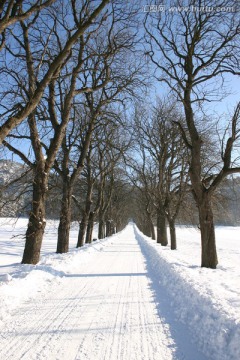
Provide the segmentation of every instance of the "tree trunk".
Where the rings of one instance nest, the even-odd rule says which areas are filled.
[[[36,171],[33,183],[33,196],[32,209],[30,213],[27,231],[26,232],[26,240],[24,252],[22,260],[22,264],[38,264],[40,257],[40,253],[42,242],[44,232],[46,224],[45,215],[45,207],[48,177],[42,168]]]
[[[117,233],[122,230],[122,224],[120,220],[118,219],[117,218],[116,225],[116,230],[115,228],[116,233]]]
[[[84,212],[83,217],[80,223],[78,237],[77,248],[80,247],[82,247],[84,244],[85,236],[88,224],[88,218],[89,218],[88,214],[85,213],[87,212]]]
[[[88,222],[87,228],[86,239],[86,243],[92,243],[92,236],[94,224],[94,212],[90,212]]]
[[[151,225],[149,221],[146,221],[145,230],[146,228],[145,233],[145,235],[149,237],[151,237],[152,234],[151,229]]]
[[[199,217],[201,236],[202,253],[201,258],[201,266],[204,267],[215,269],[218,263],[217,253],[216,248],[215,233],[212,208],[211,202],[211,198],[209,194],[205,194],[200,205],[198,206],[199,210]]]
[[[72,188],[69,184],[67,180],[63,181],[63,187],[62,202],[61,207],[60,220],[58,230],[58,232],[57,253],[67,253],[69,249],[69,238],[70,232],[71,218],[71,214],[72,208],[71,210],[72,200]]]
[[[101,239],[105,238],[105,223],[101,218],[99,221],[98,234],[98,238]]]
[[[169,220],[170,235],[171,243],[171,250],[175,250],[177,249],[176,232],[175,225],[175,221],[173,220]]]
[[[106,237],[112,236],[115,232],[116,233],[114,224],[113,220],[107,220],[106,225]]]
[[[108,220],[106,222],[106,237],[108,237],[112,235],[111,232],[111,222],[112,221]]]
[[[211,195],[205,188],[202,184],[201,179],[201,139],[197,139],[193,144],[192,152],[192,156],[190,170],[190,176],[193,189],[193,194],[198,208],[199,214],[199,219],[201,235],[201,266],[203,267],[215,269],[218,263],[216,247],[215,238],[215,233],[211,200]]]
[[[92,191],[93,185],[94,184],[90,183],[88,189],[85,209],[82,220],[80,224],[78,238],[77,247],[79,247],[83,246],[85,238],[85,233],[86,235],[87,228],[89,221],[90,212],[92,203]]]
[[[143,232],[145,236],[150,237],[151,237],[152,234],[151,229],[151,225],[148,214],[145,216],[144,217],[143,225],[143,229],[142,233]]]
[[[166,219],[165,215],[162,211],[158,211],[157,218],[157,243],[159,243],[163,246],[167,246],[168,242],[167,236]]]
[[[150,217],[149,223],[150,221],[150,225],[151,235],[150,235],[153,240],[156,240],[155,231],[154,225],[151,218]]]
[[[215,233],[211,201],[211,195],[206,190],[202,183],[201,176],[202,170],[201,166],[202,162],[201,156],[202,152],[202,140],[195,125],[191,103],[191,99],[192,83],[186,85],[187,86],[184,93],[184,105],[186,121],[191,139],[191,162],[189,172],[193,189],[193,193],[199,212],[199,219],[201,234],[201,266],[203,267],[215,269],[218,263],[215,239]]]
[[[155,231],[154,226],[152,220],[151,213],[148,209],[148,207],[147,205],[146,212],[147,217],[146,220],[146,224],[147,234],[146,234],[147,236],[152,238],[153,240],[157,239],[155,237]]]

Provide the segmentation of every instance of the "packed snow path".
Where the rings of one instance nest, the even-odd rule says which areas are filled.
[[[148,272],[145,258],[143,254],[133,225],[129,225],[120,235],[114,236],[107,242],[106,246],[99,247],[97,251],[91,253],[87,262],[79,263],[77,271],[72,272],[63,268],[54,282],[49,280],[49,286],[39,293],[32,299],[24,302],[17,308],[1,330],[0,353],[0,359],[69,360],[73,359],[77,360],[167,360],[176,359],[181,360],[206,359],[194,347],[189,338],[181,345],[181,327],[172,331],[166,319],[158,314],[161,307],[161,298],[157,300],[154,292],[152,274]],[[162,293],[163,307],[167,315],[166,302]],[[189,346],[186,353],[186,342]]]

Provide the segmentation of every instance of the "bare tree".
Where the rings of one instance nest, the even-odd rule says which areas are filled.
[[[23,138],[30,140],[36,162],[30,160],[20,151],[4,140],[3,144],[16,153],[34,170],[33,193],[33,199],[26,236],[26,243],[22,262],[36,264],[39,260],[42,239],[46,223],[45,214],[46,195],[48,188],[48,183],[49,175],[64,137],[67,126],[71,115],[73,98],[86,92],[88,93],[99,88],[91,88],[85,85],[87,79],[83,76],[84,82],[80,81],[79,76],[86,60],[84,51],[85,43],[82,34],[79,41],[71,52],[70,57],[64,67],[59,66],[48,86],[48,91],[35,111],[28,116],[29,136],[16,135],[10,137],[19,138]],[[27,66],[28,79],[28,83],[24,90],[29,98],[33,97],[37,83],[34,63],[35,52],[32,52],[30,44],[28,27],[22,21],[23,41],[21,44],[25,52],[25,58]],[[68,87],[64,95],[64,99],[60,97],[56,95],[59,83],[68,83]],[[103,73],[101,79],[103,86],[106,81],[107,74]],[[44,137],[48,139],[48,143],[44,142]],[[97,31],[102,21],[95,30]]]
[[[85,166],[85,177],[86,187],[84,193],[85,191],[85,197],[83,206],[81,207],[80,203],[76,198],[74,195],[73,198],[79,209],[82,214],[82,217],[79,225],[79,229],[77,245],[76,247],[80,247],[84,245],[90,214],[91,210],[92,210],[93,196],[93,189],[96,178],[93,173],[92,158],[93,154],[92,149],[92,145],[90,145],[88,153],[86,157]],[[91,242],[92,237],[89,233],[87,243]]]
[[[105,18],[103,15],[99,20],[100,14],[110,0],[103,0],[97,7],[93,8],[89,1],[79,4],[74,1],[71,2],[70,9],[66,16],[66,3],[62,4],[60,0],[46,9],[47,13],[43,15],[43,12],[37,12],[34,17],[26,20],[24,16],[21,20],[21,27],[16,27],[16,31],[11,33],[12,36],[9,44],[5,44],[5,49],[6,53],[3,59],[4,64],[2,72],[6,76],[2,79],[8,84],[10,80],[19,84],[19,77],[18,70],[21,71],[25,64],[22,64],[21,59],[25,62],[25,57],[22,56],[21,49],[28,53],[26,62],[27,70],[26,74],[31,82],[31,93],[23,97],[25,101],[19,101],[22,97],[12,95],[12,83],[9,84],[9,89],[5,89],[2,95],[1,104],[3,110],[1,111],[0,144],[11,131],[25,119],[33,113],[41,100],[45,90],[54,77],[56,77],[71,55],[71,51],[73,47],[88,28],[97,28]],[[24,93],[25,80],[20,78],[22,84],[20,92]],[[42,29],[43,23],[45,26],[45,37],[42,36]],[[36,35],[40,40],[36,44]],[[22,8],[22,2],[20,2],[18,7]],[[55,51],[55,55],[47,56]],[[5,19],[9,18],[6,11]],[[16,47],[20,51],[14,51]],[[36,50],[33,57],[33,49]],[[55,45],[52,39],[55,38]],[[62,8],[62,12],[58,11]]]
[[[158,101],[156,106],[147,111],[138,107],[135,116],[135,123],[134,127],[136,134],[136,145],[141,156],[141,162],[136,162],[133,168],[137,176],[134,185],[138,187],[145,199],[144,209],[148,219],[150,233],[154,239],[153,224],[153,214],[156,214],[157,220],[157,242],[164,246],[168,245],[166,222],[168,221],[170,229],[171,241],[171,249],[176,249],[176,241],[175,222],[186,191],[187,183],[187,174],[188,162],[187,151],[177,127],[173,121],[181,120],[181,116],[174,102]]]
[[[112,233],[121,231],[132,217],[131,215],[133,211],[132,210],[132,204],[133,200],[132,193],[132,187],[127,180],[126,176],[122,168],[120,163],[120,167],[115,170],[114,185],[111,204],[110,208],[110,212],[107,217],[110,221],[111,219],[109,233],[112,234]]]
[[[98,215],[99,226],[98,229],[98,238],[101,239],[106,236],[106,223],[112,221],[111,214],[111,209],[112,201],[114,190],[115,178],[115,174],[116,168],[121,158],[123,153],[126,149],[128,145],[127,143],[127,139],[122,137],[120,133],[119,125],[117,123],[113,123],[105,127],[101,135],[101,140],[98,147],[99,159],[99,169],[101,170],[98,185],[98,194],[97,209],[94,210]],[[108,230],[110,229],[108,226]]]
[[[56,0],[47,0],[43,2],[39,0],[32,4],[21,1],[15,0],[17,1],[1,1],[0,8],[0,33],[2,38],[0,50],[4,46],[6,33],[6,29],[18,22],[22,21],[28,18],[37,12],[39,12],[43,9],[52,4]],[[24,4],[24,9],[23,7]]]
[[[84,167],[84,163],[88,153],[91,142],[92,133],[94,128],[94,123],[97,116],[90,117],[90,121],[86,114],[86,121],[78,131],[74,133],[73,131],[68,132],[64,138],[61,147],[61,152],[59,156],[59,160],[55,162],[54,168],[55,168],[62,179],[62,194],[60,214],[60,220],[58,228],[58,232],[57,253],[63,253],[68,252],[69,246],[69,237],[71,221],[72,203],[73,193],[75,184],[79,177]],[[73,124],[73,128],[74,128],[78,120],[74,119]],[[73,160],[71,155],[75,156],[75,161]],[[81,141],[77,145],[76,140]],[[71,150],[75,149],[75,151]]]
[[[147,14],[145,26],[149,48],[147,52],[158,71],[157,78],[168,86],[182,104],[185,116],[185,124],[177,122],[186,145],[190,152],[190,168],[189,172],[192,186],[192,192],[198,208],[201,236],[202,252],[201,267],[216,268],[218,261],[215,240],[215,235],[211,199],[213,193],[224,177],[240,170],[237,164],[233,162],[232,158],[234,146],[239,137],[239,105],[238,105],[230,122],[230,131],[228,137],[226,132],[222,145],[221,153],[222,163],[220,170],[215,168],[210,176],[204,177],[202,165],[203,147],[204,141],[198,121],[200,112],[206,102],[222,97],[221,83],[224,79],[224,74],[239,75],[239,29],[240,31],[238,5],[235,1],[227,1],[223,0],[211,2],[212,11],[202,11],[201,9],[210,5],[209,1],[201,0],[202,1],[194,0],[187,2],[187,6],[192,6],[195,11],[168,11],[156,14]],[[186,1],[174,1],[174,6],[186,6]],[[231,9],[227,12],[221,9]]]
[[[64,252],[68,251],[68,244],[71,215],[71,202],[73,189],[77,178],[81,173],[90,144],[95,127],[104,126],[109,126],[108,123],[114,120],[114,113],[111,113],[114,102],[123,101],[125,96],[129,94],[132,95],[134,83],[138,80],[138,72],[136,67],[127,69],[127,60],[125,63],[125,68],[116,67],[116,62],[125,57],[127,53],[132,52],[131,46],[135,37],[128,33],[128,38],[125,38],[122,33],[114,34],[114,27],[115,19],[114,17],[108,34],[103,34],[109,36],[100,36],[95,42],[91,41],[88,45],[89,51],[87,51],[88,59],[85,66],[90,70],[84,79],[87,83],[91,84],[90,89],[95,91],[90,91],[84,86],[86,101],[84,105],[90,113],[85,115],[86,121],[85,129],[79,130],[86,135],[75,136],[67,135],[68,140],[65,138],[62,144],[62,171],[59,172],[63,178],[63,194],[58,236],[58,243],[57,252]],[[82,142],[78,148],[79,154],[74,155],[78,160],[71,172],[69,166],[71,166],[69,159],[71,153],[71,149],[74,145],[74,139],[82,138]],[[103,138],[98,141],[104,142]],[[104,75],[106,80],[102,81]],[[93,52],[94,56],[90,54]]]
[[[77,114],[78,110],[73,108],[74,116],[82,117],[82,122],[73,119],[70,130],[66,134],[63,139],[61,147],[61,152],[62,158],[58,166],[57,163],[55,167],[62,179],[63,186],[60,217],[60,221],[58,231],[58,239],[57,252],[63,253],[68,251],[69,241],[69,235],[71,220],[71,211],[73,190],[76,181],[84,167],[84,162],[88,152],[93,132],[103,106],[107,103],[108,99],[104,96],[100,98],[98,102],[95,102],[93,92],[95,90],[99,97],[98,89],[101,89],[101,93],[104,94],[104,90],[102,90],[109,80],[108,78],[109,72],[105,57],[104,60],[104,67],[100,67],[99,55],[95,64],[88,65],[86,68],[93,69],[90,73],[92,77],[91,89],[89,86],[85,94],[86,102],[84,106],[88,108],[88,110],[83,112],[82,116]],[[71,159],[72,150],[74,150],[74,155],[76,160],[73,167]],[[66,120],[66,114],[63,112],[64,119]],[[62,92],[63,98],[65,97],[63,90]],[[62,104],[67,102],[63,99]]]
[[[148,157],[147,159],[144,147],[138,144],[139,148],[137,150],[137,161],[133,158],[129,156],[126,162],[128,168],[126,172],[130,181],[135,189],[138,189],[135,192],[135,203],[137,203],[137,208],[139,208],[141,215],[137,217],[141,220],[136,222],[138,226],[144,234],[150,237],[154,240],[156,239],[155,233],[154,222],[156,211],[153,201],[153,196],[156,180],[153,175],[152,168],[152,163]],[[138,161],[140,156],[141,161]],[[158,243],[160,240],[158,237]]]
[[[28,202],[31,198],[32,172],[30,168],[24,164],[19,163],[9,160],[1,160],[0,163],[0,216],[5,217],[17,217],[27,213]]]

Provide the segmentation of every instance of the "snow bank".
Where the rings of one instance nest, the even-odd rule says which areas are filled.
[[[112,241],[112,237],[102,240],[98,240],[91,244],[86,244],[81,248],[73,250],[69,253],[65,254],[59,254],[53,253],[43,256],[40,262],[36,265],[23,265],[17,264],[15,271],[10,275],[7,273],[1,276],[0,287],[0,322],[6,321],[6,320],[22,302],[29,301],[35,297],[38,292],[46,292],[51,282],[59,281],[60,278],[75,272],[79,266],[79,262],[83,263],[87,263],[92,253],[95,252],[102,251],[107,244]]]
[[[240,279],[239,258],[240,254],[239,239],[240,228],[220,227],[216,229],[218,254],[220,259],[220,264],[217,270],[200,268],[200,242],[199,235],[194,229],[177,228],[177,236],[179,240],[179,250],[171,251],[169,247],[162,247],[143,235],[134,225],[130,224],[130,232],[122,231],[123,239],[127,240],[132,234],[134,229],[135,235],[138,240],[145,258],[147,270],[159,316],[166,317],[174,337],[177,341],[176,346],[184,341],[187,348],[191,347],[190,338],[194,338],[193,350],[197,348],[204,354],[204,358],[215,360],[240,360],[240,355],[239,341],[240,337]],[[24,236],[27,220],[21,218],[14,226],[4,220],[0,233],[0,245],[1,249],[0,260],[0,321],[5,322],[11,315],[16,315],[18,306],[23,302],[30,301],[40,293],[43,298],[54,283],[62,282],[60,278],[79,273],[79,263],[87,268],[93,254],[102,251],[108,244],[119,240],[119,233],[112,237],[87,245],[79,249],[75,249],[78,229],[77,223],[71,227],[70,252],[66,254],[56,254],[57,227],[55,222],[48,223],[44,239],[41,260],[38,265],[20,265],[24,244]],[[180,351],[176,354],[178,358],[194,359],[186,353],[182,355]],[[171,324],[172,319],[176,322]]]
[[[160,246],[144,235],[135,227],[135,235],[139,242],[147,262],[147,266],[152,274],[158,277],[159,284],[163,285],[169,297],[169,301],[177,319],[186,325],[190,330],[199,349],[211,360],[235,360],[240,359],[240,348],[239,344],[240,334],[240,323],[231,313],[225,310],[222,303],[211,297],[211,292],[206,291],[203,286],[198,286],[194,278],[194,269],[188,268],[184,271],[184,265],[180,266],[170,262],[166,259]],[[204,272],[213,271],[209,269],[201,269],[204,278]]]
[[[22,276],[26,275],[24,278],[8,279],[8,283],[0,282],[0,301],[1,305],[0,310],[0,322],[5,321],[11,314],[14,309],[15,309],[24,301],[30,300],[35,297],[37,293],[42,291],[47,288],[49,282],[55,280],[54,276],[49,273],[40,270],[35,269],[26,274],[23,270]]]

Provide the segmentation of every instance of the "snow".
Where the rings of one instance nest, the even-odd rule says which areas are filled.
[[[239,260],[240,250],[238,236],[240,228],[220,227],[216,230],[218,242],[221,265],[215,270],[199,267],[200,259],[200,236],[196,230],[190,229],[178,228],[179,250],[172,252],[169,248],[162,247],[142,235],[136,229],[136,235],[140,242],[142,250],[146,257],[149,270],[155,280],[157,292],[164,291],[173,311],[177,321],[188,326],[191,330],[192,339],[209,359],[228,360],[240,359],[240,350],[239,346],[240,332],[240,281]]]
[[[178,250],[172,252],[169,247],[163,247],[145,236],[131,223],[120,233],[79,249],[75,248],[77,236],[77,224],[73,224],[71,231],[70,253],[61,255],[55,253],[57,232],[57,223],[47,221],[47,225],[40,262],[36,266],[20,264],[24,243],[27,219],[19,219],[13,227],[13,220],[1,218],[0,243],[0,359],[69,360],[142,360],[240,360],[240,282],[239,257],[240,253],[239,228],[227,227],[217,227],[216,235],[220,266],[215,270],[200,268],[200,239],[198,231],[192,228],[177,227]]]

